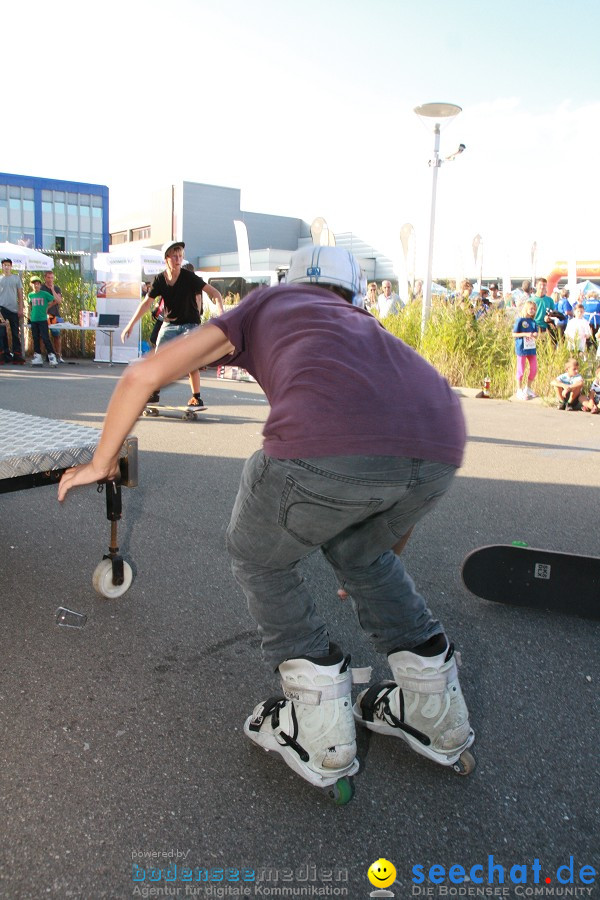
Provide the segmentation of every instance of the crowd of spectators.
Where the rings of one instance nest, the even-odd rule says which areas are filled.
[[[586,285],[576,300],[571,301],[570,290],[566,287],[555,291],[551,296],[547,294],[547,278],[539,277],[534,286],[531,280],[524,280],[518,288],[505,293],[500,291],[498,282],[477,286],[468,278],[463,279],[454,290],[437,287],[433,292],[441,302],[467,310],[477,320],[495,310],[500,310],[512,326],[517,358],[515,399],[528,400],[537,398],[532,384],[537,372],[536,345],[538,338],[545,336],[556,346],[566,345],[572,353],[588,357],[595,354],[600,362],[598,335],[600,328],[600,290]],[[377,282],[368,283],[364,307],[383,319],[402,310],[405,304],[393,291],[390,281],[383,281],[379,292]],[[587,397],[583,392],[584,384],[583,375],[578,390],[568,392],[569,400],[563,405],[563,396],[555,382],[566,374],[557,376],[551,385],[557,390],[558,404],[560,409],[598,411],[598,372]],[[412,296],[415,301],[421,301],[422,282],[417,282]]]
[[[596,352],[599,362],[598,334],[600,327],[600,291],[588,283],[574,301],[567,287],[557,290],[550,297],[547,293],[547,279],[537,278],[535,286],[527,278],[517,289],[501,293],[498,282],[476,285],[466,277],[452,290],[435,284],[433,292],[442,302],[467,310],[477,320],[498,309],[512,323],[517,357],[517,387],[515,399],[535,399],[533,384],[537,367],[535,346],[538,338],[545,335],[557,346],[564,343],[572,353],[587,356]],[[43,283],[35,277],[30,279],[31,294],[24,298],[21,276],[12,271],[12,260],[3,259],[0,280],[0,364],[23,364],[26,358],[21,344],[20,325],[26,319],[31,321],[34,346],[33,366],[42,364],[41,339],[51,366],[64,361],[61,354],[60,332],[50,326],[63,321],[60,317],[61,294],[52,272],[45,273]],[[381,319],[401,313],[407,303],[394,290],[391,280],[385,279],[379,284],[375,281],[368,282],[366,294],[358,303]],[[579,396],[571,397],[575,402],[565,408],[596,411],[598,403],[597,374],[587,397],[579,388]],[[418,302],[422,299],[423,283],[416,280],[412,292],[412,300]],[[162,326],[162,309],[156,312],[156,331]],[[47,309],[50,332],[46,335],[44,316],[42,307]],[[557,389],[559,405],[564,401],[555,382],[563,376],[558,376],[552,384]],[[149,284],[144,284],[142,294],[148,290]]]

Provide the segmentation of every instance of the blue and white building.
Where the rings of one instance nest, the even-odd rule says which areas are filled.
[[[108,186],[4,173],[0,173],[0,241],[5,241],[45,251],[69,254],[80,254],[82,273],[91,270],[93,257],[96,253],[109,251],[109,193]]]

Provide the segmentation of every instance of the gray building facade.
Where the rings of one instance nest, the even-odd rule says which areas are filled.
[[[152,193],[146,211],[130,214],[120,221],[111,222],[111,245],[130,243],[159,248],[166,240],[179,239],[186,243],[186,258],[197,267],[202,256],[238,251],[233,220],[246,223],[250,249],[274,248],[291,251],[297,249],[300,240],[310,236],[310,227],[303,219],[244,211],[241,207],[241,189],[183,181]]]
[[[185,257],[197,270],[231,271],[240,269],[234,220],[242,221],[246,225],[252,269],[270,269],[288,265],[290,252],[312,241],[310,225],[303,219],[245,211],[241,207],[241,190],[237,188],[182,181],[151,193],[144,210],[130,213],[118,220],[111,220],[111,243],[113,247],[125,244],[158,248],[166,241],[176,239],[185,241]],[[387,257],[351,233],[335,234],[337,244],[350,250],[359,258],[367,279],[395,278],[393,264]]]

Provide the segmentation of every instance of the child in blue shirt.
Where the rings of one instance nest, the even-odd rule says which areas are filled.
[[[529,300],[525,302],[522,308],[520,317],[516,319],[513,329],[517,359],[517,367],[516,371],[517,387],[516,398],[522,400],[534,399],[537,395],[533,392],[533,385],[537,372],[536,340],[539,332],[538,326],[534,319],[536,312],[536,301]],[[525,370],[528,364],[528,380],[527,387],[523,387]]]
[[[579,372],[579,362],[575,357],[571,357],[566,361],[565,371],[551,382],[551,386],[555,387],[558,400],[558,408],[562,410],[575,411],[581,409],[580,400],[580,395],[584,384],[583,377]],[[581,397],[582,400],[587,398]]]
[[[583,297],[584,317],[589,323],[594,338],[600,328],[600,299],[595,292],[584,298]]]

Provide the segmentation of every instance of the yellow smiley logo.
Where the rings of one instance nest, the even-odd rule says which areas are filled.
[[[369,880],[374,887],[389,887],[396,879],[396,870],[393,864],[384,858],[380,858],[371,864],[367,872]]]

